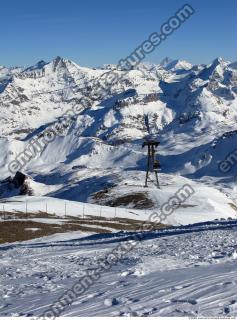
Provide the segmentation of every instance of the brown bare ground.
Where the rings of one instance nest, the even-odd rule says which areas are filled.
[[[113,207],[124,206],[126,206],[132,204],[134,209],[146,209],[151,208],[155,205],[154,204],[151,199],[149,199],[147,194],[146,193],[138,192],[137,193],[129,194],[112,199],[106,202],[105,205]]]
[[[93,194],[92,198],[94,199],[96,204],[97,203],[103,205],[114,207],[119,207],[119,206],[123,207],[125,206],[132,205],[133,209],[148,209],[154,207],[154,203],[153,202],[149,197],[147,192],[137,192],[129,194],[118,196],[115,195],[117,194],[112,193],[112,188],[107,188],[105,189],[97,192]]]
[[[0,220],[0,243],[8,243],[33,239],[58,233],[63,233],[72,231],[76,231],[102,233],[109,233],[113,231],[138,231],[140,226],[144,223],[142,221],[124,218],[119,218],[107,219],[103,217],[99,217],[87,216],[84,218],[72,217],[68,216],[64,219],[44,212],[36,213],[29,213],[27,214],[18,212],[16,213],[5,213],[5,216],[14,218],[18,220],[11,219],[7,220]],[[32,221],[33,217],[38,219],[42,218],[63,220],[63,223],[59,224],[52,222],[47,223]],[[168,226],[160,224],[146,223],[147,229],[148,230],[152,224],[154,231]],[[35,230],[31,230],[31,228],[38,228]],[[0,217],[4,215],[0,212]]]

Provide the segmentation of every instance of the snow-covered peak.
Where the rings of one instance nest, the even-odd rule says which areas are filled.
[[[235,69],[237,69],[237,61],[234,62],[229,64],[228,67]]]
[[[213,66],[215,66],[225,63],[224,59],[222,57],[218,57],[214,59],[211,64]]]
[[[40,60],[40,61],[36,63],[36,64],[25,69],[24,71],[28,72],[30,71],[39,70],[43,68],[46,64],[49,64],[43,60]]]
[[[106,70],[117,70],[118,68],[119,67],[115,64],[103,64],[103,65],[99,67],[99,69]]]
[[[101,69],[81,67],[72,61],[58,56],[52,61],[48,63],[42,60],[35,65],[15,74],[9,83],[7,78],[2,79],[0,98],[2,119],[0,119],[0,128],[2,136],[10,134],[24,139],[28,133],[49,122],[54,121],[63,114],[65,110],[76,105],[82,96],[91,99],[86,108],[97,108],[106,107],[102,113],[103,118],[98,111],[83,116],[91,121],[86,121],[89,125],[80,132],[88,133],[111,140],[143,138],[147,133],[148,129],[155,133],[163,129],[178,117],[182,119],[193,119],[194,115],[210,113],[211,117],[215,118],[218,112],[218,121],[223,121],[227,117],[233,120],[234,114],[232,105],[228,105],[229,101],[235,102],[236,86],[235,77],[230,64],[219,58],[214,60],[211,65],[194,67],[185,60],[172,60],[166,57],[161,64],[150,64],[146,62],[140,64],[133,70],[126,72],[116,69],[114,64],[105,65],[106,70],[114,70],[123,76],[120,81],[112,83],[107,96],[95,100],[93,94],[100,84],[100,80],[106,72]],[[132,89],[137,93],[133,97],[122,94]],[[149,129],[144,121],[145,116],[149,118]],[[224,111],[218,107],[222,104],[226,106]],[[92,131],[89,127],[91,123],[94,123]]]
[[[184,60],[173,60],[171,61],[165,65],[164,66],[165,70],[170,71],[174,71],[182,69],[185,70],[190,70],[192,68],[192,64]]]
[[[170,59],[172,58],[166,57],[160,62],[160,66],[164,67],[164,68],[170,63],[174,60]]]

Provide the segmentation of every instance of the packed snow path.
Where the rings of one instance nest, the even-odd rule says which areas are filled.
[[[62,316],[102,316],[131,315],[182,316],[203,315],[208,316],[229,315],[237,315],[237,252],[237,220],[198,224],[147,233],[145,238],[135,248],[108,271],[91,287],[72,304],[63,311]],[[19,315],[23,316],[40,315],[75,283],[81,278],[86,270],[95,266],[97,259],[103,257],[117,245],[119,241],[126,241],[128,233],[121,233],[115,234],[91,235],[78,233],[57,235],[22,243],[0,246],[0,316],[8,316]]]

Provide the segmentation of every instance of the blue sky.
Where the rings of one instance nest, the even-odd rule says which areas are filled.
[[[171,0],[76,0],[10,0],[1,2],[1,11],[0,24],[1,36],[0,65],[31,65],[42,59],[49,61],[58,55],[73,60],[82,66],[96,66],[106,63],[117,63],[120,59],[125,57],[131,52],[154,31],[159,31],[161,25],[179,9],[183,4],[188,3],[196,10],[195,14],[161,44],[146,60],[157,63],[166,56],[174,59],[179,58],[185,59],[193,63],[208,63],[216,57],[221,56],[230,61],[237,60],[237,43],[236,39],[237,21],[237,0],[193,0],[189,1]]]

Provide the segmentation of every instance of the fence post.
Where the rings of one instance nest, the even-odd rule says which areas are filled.
[[[65,217],[66,219],[67,211],[66,212],[67,209],[67,204],[65,200]]]
[[[102,205],[100,208],[100,218],[102,215]]]
[[[46,214],[48,214],[48,210],[47,201],[46,204]]]
[[[3,219],[5,222],[5,206],[3,204]]]
[[[83,204],[83,218],[84,220],[85,210],[85,204]]]
[[[117,208],[115,206],[115,214],[114,218],[116,218],[116,210]]]

